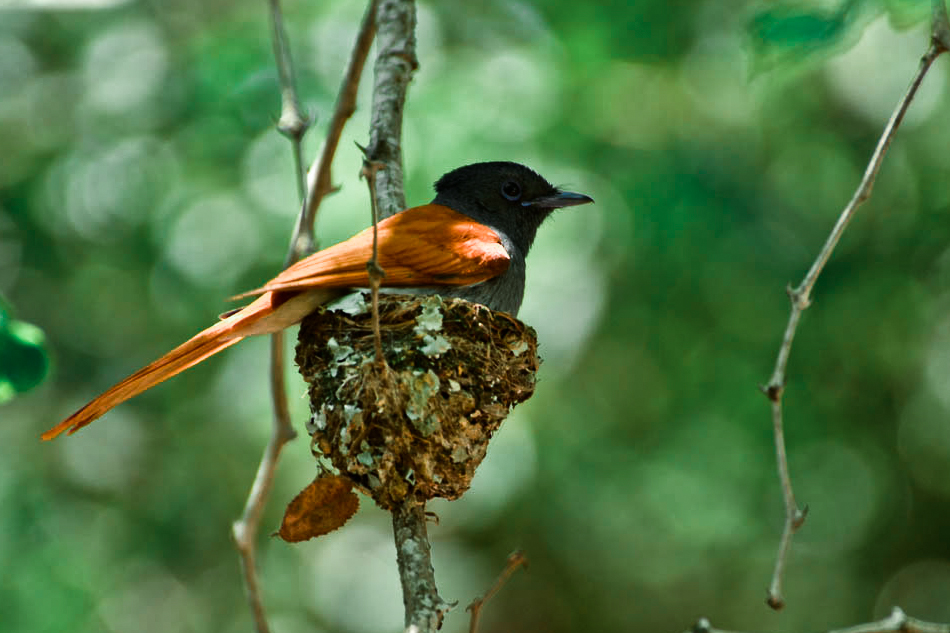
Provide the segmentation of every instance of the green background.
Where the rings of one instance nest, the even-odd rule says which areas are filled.
[[[860,209],[818,285],[792,351],[786,400],[788,451],[798,499],[811,509],[788,562],[785,611],[775,614],[763,604],[783,518],[767,402],[757,389],[770,375],[789,309],[784,286],[800,281],[859,180],[879,134],[928,45],[928,2],[769,3],[706,1],[572,2],[419,4],[419,69],[410,90],[404,132],[407,197],[414,205],[431,199],[431,182],[456,165],[502,158],[529,164],[554,182],[591,195],[598,204],[559,212],[542,230],[529,261],[528,293],[521,317],[538,329],[544,362],[536,395],[502,426],[470,492],[457,502],[432,504],[442,521],[431,529],[437,580],[444,598],[459,601],[444,630],[466,631],[465,605],[489,586],[510,551],[522,547],[531,561],[485,609],[482,631],[679,631],[704,615],[723,628],[774,631],[824,630],[879,618],[897,604],[916,617],[950,622],[950,60],[938,59],[898,135],[870,201]],[[25,0],[0,13],[0,290],[22,320],[44,331],[53,367],[46,383],[0,407],[0,628],[12,631],[249,631],[252,626],[229,533],[252,481],[270,426],[264,339],[249,341],[118,408],[76,436],[41,444],[38,435],[115,381],[212,323],[234,293],[257,286],[281,266],[297,206],[289,146],[274,130],[280,104],[265,2],[102,2],[94,10],[34,9]],[[306,442],[289,444],[264,521],[259,564],[274,631],[398,632],[403,617],[388,516],[368,501],[345,529],[300,546],[269,539],[284,506],[315,474]],[[302,103],[318,120],[304,144],[308,162],[317,153],[363,5],[339,0],[285,6]],[[343,189],[324,203],[316,228],[322,244],[337,242],[369,223],[369,209],[354,142],[367,143],[371,73],[368,65],[356,114],[343,136],[333,178]],[[289,394],[297,428],[306,418],[304,387],[294,373]]]

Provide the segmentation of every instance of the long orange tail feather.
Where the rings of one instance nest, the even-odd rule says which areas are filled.
[[[240,341],[243,337],[224,338],[219,335],[208,339],[203,332],[177,348],[118,383],[55,426],[41,435],[43,440],[51,440],[65,431],[71,434],[90,423],[117,405],[135,396],[208,358],[212,355]]]
[[[90,423],[117,405],[174,376],[238,342],[248,335],[271,331],[287,325],[282,323],[269,328],[265,324],[280,312],[276,307],[294,303],[283,297],[278,298],[272,293],[267,293],[240,311],[204,330],[160,358],[132,374],[97,397],[57,425],[41,435],[42,440],[50,440],[65,432],[71,434]]]

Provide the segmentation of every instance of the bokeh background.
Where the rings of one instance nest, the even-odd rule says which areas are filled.
[[[529,290],[521,318],[537,327],[545,360],[536,395],[504,424],[469,493],[457,502],[431,504],[442,520],[430,530],[441,594],[459,602],[444,630],[466,631],[465,605],[489,586],[511,550],[523,548],[531,561],[486,608],[482,631],[680,631],[704,615],[723,628],[774,631],[825,630],[884,616],[894,604],[921,618],[950,622],[950,155],[950,59],[939,59],[906,117],[870,201],[861,208],[822,278],[795,341],[786,399],[788,449],[797,495],[811,510],[789,558],[786,611],[776,614],[763,604],[784,513],[774,465],[769,409],[757,386],[769,377],[789,310],[784,286],[800,281],[863,172],[867,158],[927,46],[929,2],[900,1],[769,3],[716,1],[419,3],[419,70],[411,87],[404,134],[408,200],[428,202],[433,180],[455,166],[476,160],[509,159],[532,165],[553,181],[593,195],[597,205],[562,211],[542,229],[529,263]],[[12,316],[41,328],[52,367],[44,383],[0,407],[0,628],[11,631],[238,632],[252,627],[228,530],[241,509],[270,428],[265,340],[249,341],[108,414],[76,436],[45,444],[37,436],[97,393],[215,320],[230,297],[278,271],[297,207],[289,147],[274,129],[280,103],[264,1],[5,0],[0,11],[0,288]],[[358,517],[339,532],[296,546],[262,536],[259,562],[266,602],[276,631],[393,632],[401,630],[402,610],[388,516],[364,498]],[[304,146],[309,162],[318,150],[364,3],[293,1],[284,6],[303,105],[318,119]],[[316,228],[322,244],[334,243],[368,224],[369,210],[355,143],[368,141],[369,66],[355,115],[344,135],[333,178],[343,188],[324,203]],[[306,441],[300,438],[286,449],[263,530],[275,529],[284,506],[315,474]],[[294,373],[289,396],[298,428],[307,416],[303,385]]]

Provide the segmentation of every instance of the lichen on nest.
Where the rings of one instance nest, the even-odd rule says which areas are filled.
[[[295,359],[309,387],[312,416],[308,425],[314,453],[324,470],[342,474],[387,510],[410,495],[420,500],[438,497],[457,499],[469,486],[476,468],[486,454],[488,442],[512,407],[532,396],[539,362],[535,331],[509,315],[460,299],[429,296],[382,294],[380,298],[380,327],[386,365],[376,363],[372,316],[367,308],[352,314],[327,309],[313,313],[301,323]]]

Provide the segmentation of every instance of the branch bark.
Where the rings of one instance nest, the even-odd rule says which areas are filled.
[[[407,630],[414,628],[421,633],[434,632],[440,628],[444,614],[449,607],[438,594],[435,582],[427,533],[425,507],[423,503],[408,498],[393,510],[393,528],[398,568],[402,587],[405,612],[405,626]]]
[[[784,439],[782,402],[786,380],[786,371],[793,341],[803,311],[810,307],[812,290],[848,224],[859,206],[869,198],[885,155],[924,77],[936,58],[948,50],[947,42],[950,38],[950,26],[943,0],[934,0],[930,47],[921,60],[918,70],[887,124],[872,155],[863,177],[851,199],[842,211],[829,236],[802,282],[795,288],[786,288],[791,302],[791,311],[771,378],[761,389],[770,400],[778,470],[785,506],[785,522],[766,602],[774,609],[781,609],[784,605],[781,587],[785,564],[793,535],[803,524],[807,514],[807,506],[801,510],[796,502],[789,473]]]
[[[413,0],[379,0],[376,14],[377,36],[377,56],[374,67],[374,83],[369,144],[363,149],[366,164],[371,165],[375,179],[369,183],[375,188],[374,222],[391,216],[405,209],[401,147],[402,123],[407,89],[418,64],[415,49],[416,12]],[[427,536],[425,504],[408,499],[393,511],[393,525],[398,567],[402,586],[407,630],[430,632],[438,630],[448,606],[439,596],[435,582]]]
[[[384,167],[377,172],[376,187],[380,218],[385,219],[406,208],[403,181],[401,142],[403,112],[407,90],[413,74],[419,68],[415,50],[415,27],[416,21],[415,6],[413,0],[380,0],[377,12],[377,56],[374,68],[374,83],[370,138],[365,154],[367,161],[374,163],[383,163]]]

